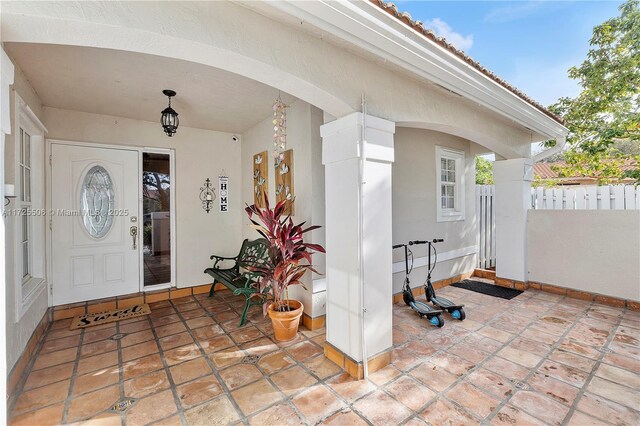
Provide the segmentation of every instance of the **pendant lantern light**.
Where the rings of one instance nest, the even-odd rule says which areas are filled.
[[[171,107],[171,98],[175,96],[176,92],[172,90],[163,90],[163,94],[169,98],[168,107],[163,110],[161,114],[161,123],[163,128],[165,132],[168,137],[172,137],[176,132],[179,125],[178,113]]]

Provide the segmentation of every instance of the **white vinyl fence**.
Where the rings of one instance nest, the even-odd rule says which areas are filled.
[[[605,186],[579,186],[552,188],[531,188],[531,208],[535,210],[640,210],[640,188],[633,185],[609,185]],[[479,225],[478,252],[478,267],[483,268],[495,267],[496,262],[495,251],[495,214],[494,185],[476,185],[476,207],[478,214]]]
[[[495,214],[494,191],[494,186],[490,185],[476,185],[476,205],[478,213],[479,224],[478,255],[478,267],[485,269],[495,267],[496,263],[495,252]]]
[[[581,186],[554,188],[532,188],[532,209],[543,210],[543,209],[552,210],[633,210],[640,209],[640,188],[633,185],[609,185],[605,186]]]

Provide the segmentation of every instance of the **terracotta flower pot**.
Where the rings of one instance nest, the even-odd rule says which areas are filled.
[[[272,321],[274,331],[275,339],[282,342],[294,339],[297,333],[299,324],[303,311],[303,304],[295,299],[286,301],[293,310],[286,312],[275,311],[273,302],[268,308],[268,314]]]

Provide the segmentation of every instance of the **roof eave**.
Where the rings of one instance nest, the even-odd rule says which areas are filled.
[[[509,119],[548,139],[557,139],[567,136],[568,130],[562,124],[540,109],[486,75],[457,56],[375,4],[368,1],[350,2],[340,2],[321,0],[310,2],[300,2],[293,0],[268,3],[281,11],[305,21],[346,41],[355,46],[394,64],[425,80],[435,83]]]
[[[537,102],[526,95],[526,94],[502,79],[468,55],[463,51],[458,49],[453,45],[449,43],[442,37],[438,37],[432,30],[425,27],[422,22],[412,19],[410,14],[406,12],[402,12],[396,7],[394,3],[383,0],[368,0],[373,4],[377,6],[419,33],[425,35],[427,39],[445,49],[453,54],[463,61],[467,63],[480,72],[525,101],[560,123],[564,125],[564,120]]]

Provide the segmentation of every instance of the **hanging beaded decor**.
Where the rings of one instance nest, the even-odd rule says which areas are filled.
[[[272,107],[273,113],[273,156],[276,161],[282,160],[282,154],[286,149],[286,109],[288,107],[281,99],[279,94]]]

